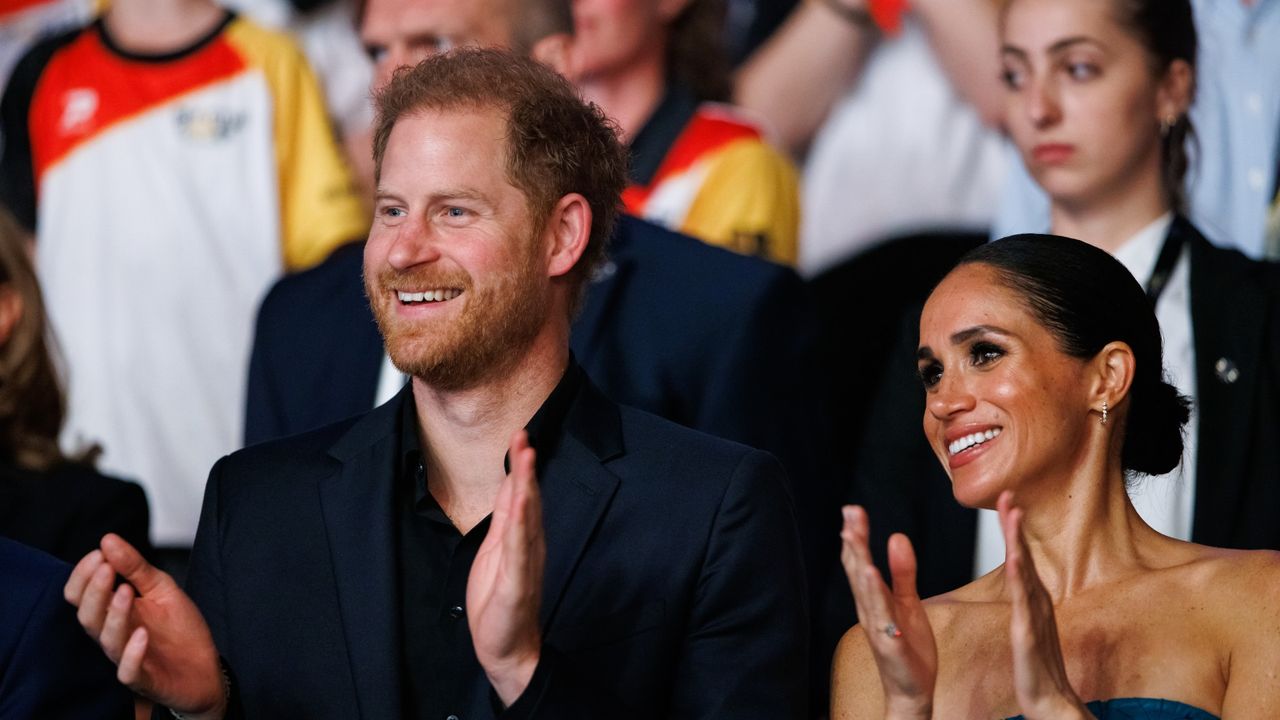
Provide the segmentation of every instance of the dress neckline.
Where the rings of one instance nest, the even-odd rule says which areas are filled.
[[[1201,708],[1177,701],[1157,698],[1135,697],[1127,697],[1087,703],[1087,707],[1094,716],[1101,720],[1221,720],[1216,716]],[[1007,720],[1024,720],[1023,716],[1019,715]]]

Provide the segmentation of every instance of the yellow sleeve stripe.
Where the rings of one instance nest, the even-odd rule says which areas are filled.
[[[707,175],[691,205],[681,227],[682,231],[717,245],[748,254],[764,254],[768,259],[793,266],[798,258],[798,239],[800,216],[799,181],[797,172],[789,159],[761,140],[747,138],[731,142],[703,161],[707,163]]]
[[[339,245],[367,234],[369,221],[341,154],[325,109],[320,87],[301,52],[288,37],[259,27],[243,18],[237,18],[227,30],[228,41],[245,56],[247,63],[263,72],[274,99],[273,118],[280,201],[282,256],[287,270],[296,271],[317,264]]]

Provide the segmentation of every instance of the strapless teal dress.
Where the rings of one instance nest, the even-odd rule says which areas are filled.
[[[1148,698],[1120,698],[1106,701],[1096,701],[1087,704],[1087,708],[1099,720],[1221,720],[1216,716],[1198,708],[1178,702],[1168,700]],[[1024,720],[1021,715],[1008,720]]]

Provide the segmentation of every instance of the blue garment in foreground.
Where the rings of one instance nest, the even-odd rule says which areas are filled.
[[[1105,701],[1095,701],[1087,704],[1088,710],[1099,720],[1219,720],[1219,718],[1201,709],[1175,701],[1149,698],[1121,698]],[[1023,720],[1023,716],[1019,715],[1008,720]]]

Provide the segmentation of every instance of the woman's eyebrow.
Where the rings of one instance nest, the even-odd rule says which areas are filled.
[[[961,344],[979,335],[990,334],[1009,336],[1009,332],[996,326],[988,325],[978,325],[958,331],[950,336],[950,340],[952,344]]]

